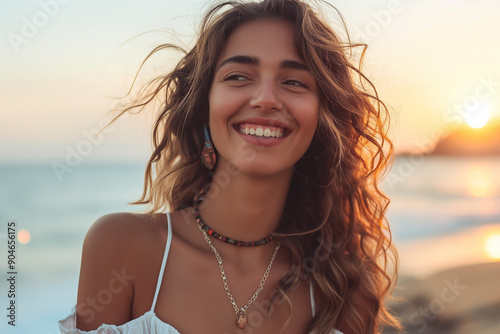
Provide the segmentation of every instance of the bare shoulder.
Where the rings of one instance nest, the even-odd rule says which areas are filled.
[[[147,244],[159,238],[162,232],[166,233],[164,226],[164,218],[157,214],[119,213],[112,213],[101,217],[94,222],[87,233],[83,245],[83,261],[87,255],[87,260],[97,260],[108,265],[112,263],[117,266],[130,265],[137,257],[133,255],[146,249],[141,245]]]
[[[103,216],[96,220],[89,230],[85,238],[84,246],[94,246],[101,247],[107,244],[115,246],[125,245],[128,243],[132,243],[139,238],[154,235],[157,228],[161,226],[164,221],[163,215],[157,214],[123,213],[111,213]]]
[[[90,228],[86,235],[83,245],[78,293],[77,312],[77,327],[82,330],[94,330],[104,323],[119,325],[131,320],[131,311],[134,295],[134,285],[140,265],[149,254],[166,236],[165,221],[164,215],[154,214],[114,213],[100,217]]]

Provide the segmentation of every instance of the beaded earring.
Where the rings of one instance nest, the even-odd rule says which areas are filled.
[[[211,171],[213,169],[216,162],[216,157],[212,141],[211,140],[208,128],[205,124],[204,127],[204,135],[205,139],[204,146],[201,156],[201,161],[206,168]]]

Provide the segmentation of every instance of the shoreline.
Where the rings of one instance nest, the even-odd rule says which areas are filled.
[[[414,240],[407,242],[394,242],[399,256],[399,274],[401,277],[406,276],[418,279],[424,279],[444,270],[479,264],[484,264],[494,262],[500,260],[494,258],[488,253],[487,246],[487,241],[490,236],[496,235],[500,235],[500,224],[490,224],[471,228],[463,230],[443,236],[435,236],[423,239]]]

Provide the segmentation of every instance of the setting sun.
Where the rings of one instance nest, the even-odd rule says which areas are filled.
[[[481,128],[486,125],[490,117],[490,111],[488,106],[480,102],[474,110],[468,110],[465,115],[464,117],[466,122],[470,127],[475,128]]]

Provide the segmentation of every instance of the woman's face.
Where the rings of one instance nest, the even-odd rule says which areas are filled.
[[[214,145],[218,152],[219,165],[230,162],[238,167],[242,172],[263,175],[268,175],[283,172],[292,172],[293,165],[299,160],[309,147],[317,127],[319,114],[319,96],[316,81],[295,50],[293,42],[293,26],[284,20],[261,19],[248,22],[240,26],[229,36],[222,54],[217,63],[209,97],[209,120],[210,130]]]

